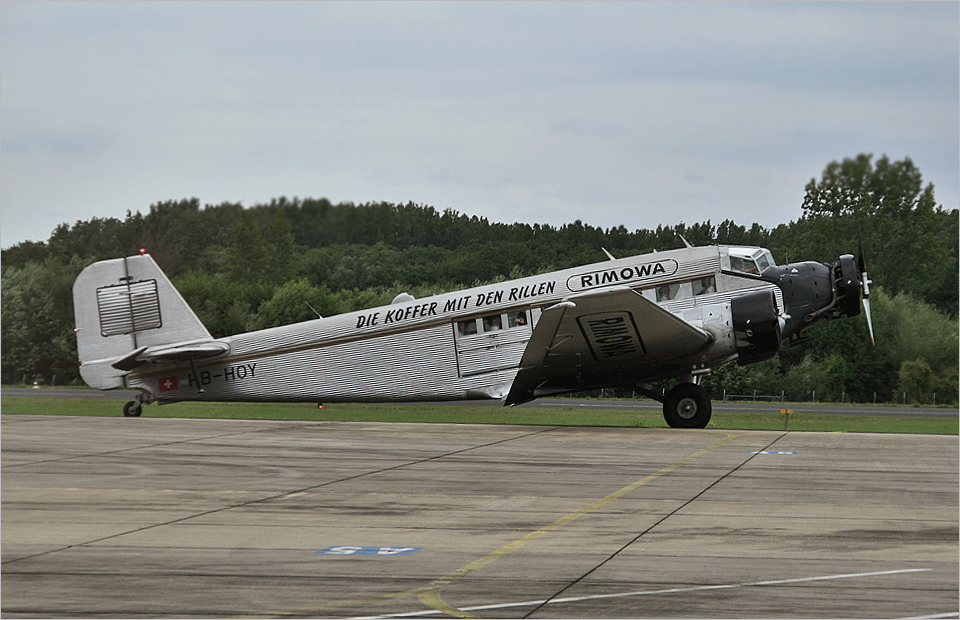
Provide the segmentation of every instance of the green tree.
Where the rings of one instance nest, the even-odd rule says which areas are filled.
[[[932,306],[904,293],[891,298],[881,289],[874,302],[874,322],[877,335],[877,348],[881,354],[892,360],[897,368],[905,361],[923,358],[938,374],[956,365],[960,348],[960,329],[956,320]]]
[[[817,359],[813,354],[807,354],[800,363],[791,368],[785,373],[783,381],[788,399],[806,400],[814,398],[818,401],[830,401],[839,402],[846,392],[846,385],[850,372],[848,364],[840,355],[834,354],[827,355],[821,359]]]
[[[901,365],[899,373],[899,389],[907,394],[910,399],[921,404],[927,403],[933,391],[935,378],[930,366],[924,359],[920,358],[915,360],[904,361]]]
[[[748,365],[742,365],[735,363],[729,363],[714,369],[712,373],[703,380],[702,385],[716,400],[726,396],[750,396],[754,394],[769,396],[774,395],[778,397],[783,389],[782,376],[779,372],[777,359],[772,359]]]
[[[29,263],[22,268],[4,267],[2,271],[2,295],[0,299],[0,313],[4,319],[0,323],[0,339],[3,343],[2,368],[3,382],[20,382],[25,374],[29,381],[36,379],[48,384],[56,375],[56,383],[63,384],[78,380],[77,353],[73,318],[72,283],[86,263],[77,257],[65,264],[49,259],[42,263]]]
[[[297,281],[289,281],[281,286],[276,288],[271,298],[263,303],[258,309],[257,322],[259,328],[275,327],[314,319],[318,318],[317,313],[324,317],[341,313],[340,301],[331,294],[326,287],[314,287],[305,278]]]
[[[873,280],[891,293],[907,292],[930,303],[945,302],[943,288],[956,281],[957,265],[956,249],[958,244],[958,210],[947,212],[936,204],[932,182],[924,186],[920,171],[909,158],[894,162],[884,155],[873,165],[872,155],[862,154],[827,166],[819,182],[814,178],[807,184],[803,204],[804,216],[797,224],[797,256],[804,255],[809,259],[834,262],[841,253],[856,253],[858,233],[862,232],[867,269]],[[956,313],[957,291],[955,285],[950,292],[951,304],[946,310]]]
[[[934,391],[934,404],[958,403],[958,387],[960,387],[960,373],[956,364],[953,367],[947,368],[942,371],[939,376],[935,378]]]
[[[294,239],[289,222],[283,211],[278,211],[267,227],[267,242],[265,250],[267,263],[266,274],[269,280],[276,284],[280,284],[294,278],[294,272],[298,257],[300,253]]]
[[[266,280],[269,269],[267,248],[263,241],[261,232],[250,212],[243,211],[236,219],[233,226],[233,241],[228,253],[230,278],[235,281],[256,282]]]
[[[49,254],[49,250],[45,242],[24,241],[8,248],[2,250],[2,258],[0,261],[4,266],[11,266],[22,267],[29,262],[43,262]]]
[[[210,333],[215,338],[224,337],[253,330],[258,328],[257,309],[273,295],[273,285],[263,281],[236,281],[223,274],[208,274],[200,272],[191,272],[179,278],[173,279],[173,283]]]
[[[812,353],[818,356],[836,355],[845,359],[848,373],[843,387],[851,399],[862,402],[885,401],[895,398],[901,364],[905,361],[921,358],[929,363],[935,375],[941,375],[956,367],[960,348],[957,321],[936,308],[903,292],[891,298],[881,286],[872,290],[872,310],[877,346],[872,346],[868,337],[865,317],[862,313],[856,318],[825,322],[806,333],[809,338],[808,349],[784,348],[779,356],[785,371],[801,361],[805,355]],[[938,393],[946,394],[952,390],[938,390]]]

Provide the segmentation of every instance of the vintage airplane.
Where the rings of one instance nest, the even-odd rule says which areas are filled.
[[[666,422],[673,427],[704,428],[711,417],[711,401],[699,381],[715,367],[736,360],[742,365],[774,357],[785,339],[800,340],[801,332],[822,320],[859,314],[861,292],[869,321],[869,282],[864,266],[845,254],[833,265],[807,261],[778,267],[766,248],[721,246],[687,248],[616,259],[581,267],[419,299],[402,292],[391,305],[221,338],[213,338],[148,253],[90,264],[77,278],[73,290],[81,376],[88,385],[105,390],[122,388],[139,390],[137,398],[124,406],[124,416],[139,416],[143,403],[188,401],[362,402],[500,399],[510,407],[544,396],[601,388],[628,387],[662,402]],[[651,381],[677,377],[681,382],[664,396],[644,388]]]

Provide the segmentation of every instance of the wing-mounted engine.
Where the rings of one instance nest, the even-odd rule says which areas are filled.
[[[706,350],[715,340],[715,335],[672,314],[628,287],[616,286],[570,296],[544,310],[524,351],[518,371],[504,404],[510,406],[520,404],[542,396],[605,387],[637,385],[637,377],[654,377],[671,364]],[[689,370],[690,365],[683,363],[682,370]]]
[[[778,353],[781,343],[781,320],[777,307],[776,298],[772,289],[766,289],[731,299],[731,307],[739,364],[748,364],[772,358]]]

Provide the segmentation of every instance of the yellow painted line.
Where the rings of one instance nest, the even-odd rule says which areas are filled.
[[[669,473],[731,440],[739,435],[726,434],[725,438],[683,459],[614,492],[609,495],[590,504],[512,542],[486,556],[432,582],[419,595],[420,600],[426,605],[455,617],[468,618],[476,617],[446,605],[440,598],[440,591],[445,587],[481,569],[500,558],[511,553],[583,516],[592,513],[640,487]]]
[[[453,617],[468,618],[477,617],[446,604],[440,597],[440,592],[446,587],[489,565],[495,561],[556,530],[579,518],[589,514],[605,506],[631,492],[677,469],[741,435],[726,433],[724,438],[662,469],[616,491],[506,545],[484,557],[443,576],[424,586],[396,593],[289,611],[274,612],[245,617],[249,618],[294,615],[403,598],[416,595],[424,605]]]

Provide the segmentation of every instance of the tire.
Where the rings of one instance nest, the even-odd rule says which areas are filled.
[[[130,401],[124,405],[123,410],[123,415],[126,417],[138,417],[141,415],[142,409],[140,402],[135,401]]]
[[[663,407],[664,417],[668,425],[673,428],[705,428],[710,420],[712,411],[711,402],[705,390],[698,385],[691,383],[681,383],[675,387],[667,394]]]

